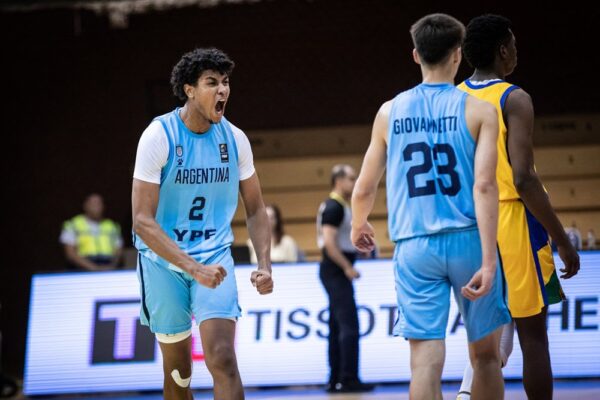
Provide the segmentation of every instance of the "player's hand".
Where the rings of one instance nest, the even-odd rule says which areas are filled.
[[[270,272],[265,270],[261,270],[253,271],[250,279],[252,284],[257,290],[259,294],[263,295],[267,294],[272,293],[274,285]]]
[[[204,286],[211,288],[215,288],[222,283],[225,278],[227,274],[225,268],[220,265],[216,264],[210,265],[198,265],[193,269],[191,274],[194,279],[199,283]]]
[[[351,267],[349,268],[344,269],[344,273],[349,280],[351,281],[360,277],[360,272],[353,267]]]
[[[495,268],[485,267],[482,266],[473,276],[471,280],[467,284],[461,288],[461,294],[469,300],[473,301],[477,299],[486,295],[491,289],[495,275]]]
[[[372,226],[369,222],[365,222],[362,226],[352,227],[351,234],[351,239],[352,243],[356,249],[362,252],[369,253],[375,248],[375,242],[374,238],[375,236],[374,230]]]
[[[99,271],[103,270],[102,266],[94,263],[90,261],[90,262],[83,265],[82,267],[87,270],[92,271]]]
[[[576,275],[580,268],[580,261],[579,256],[575,248],[570,242],[564,245],[557,246],[558,253],[560,257],[564,264],[564,268],[559,269],[564,274],[559,277],[561,278],[568,279]]]

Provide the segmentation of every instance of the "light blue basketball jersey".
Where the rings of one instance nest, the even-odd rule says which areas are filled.
[[[158,205],[156,215],[156,221],[173,241],[178,244],[180,248],[199,262],[204,262],[213,255],[230,246],[233,241],[231,223],[238,204],[239,180],[238,155],[235,139],[231,126],[224,117],[220,123],[212,124],[209,130],[202,134],[194,133],[187,128],[179,115],[179,107],[174,111],[156,118],[163,126],[169,142],[169,154],[167,163],[162,170]],[[134,240],[135,246],[148,257],[156,261],[165,261],[157,257],[136,234]]]
[[[389,123],[386,178],[389,234],[392,241],[476,226],[475,212],[473,198],[475,142],[467,129],[465,114],[465,102],[468,95],[449,83],[423,84],[401,93],[393,100]]]

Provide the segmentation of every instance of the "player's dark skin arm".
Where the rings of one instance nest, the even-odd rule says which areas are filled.
[[[169,238],[155,219],[159,198],[159,185],[134,179],[132,189],[133,228],[135,232],[153,252],[170,263],[180,268],[189,274],[201,284],[210,288],[214,288],[222,282],[227,274],[225,269],[219,265],[206,265],[200,264],[179,248],[175,242]]]
[[[240,182],[240,191],[246,212],[248,232],[257,256],[258,266],[257,271],[252,272],[251,281],[260,294],[267,294],[273,292],[273,285],[270,254],[271,240],[271,231],[267,214],[262,195],[258,177],[255,172],[251,177]]]
[[[562,225],[556,215],[534,167],[534,163],[532,139],[533,133],[534,112],[531,98],[523,89],[517,89],[508,96],[503,113],[507,124],[508,134],[507,140],[509,159],[512,167],[514,183],[519,195],[529,210],[548,232],[557,246],[559,255],[566,268],[560,270],[564,273],[561,277],[567,279],[577,274],[580,267],[579,256],[569,240]]]

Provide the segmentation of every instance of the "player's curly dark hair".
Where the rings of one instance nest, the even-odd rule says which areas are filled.
[[[500,46],[507,43],[511,37],[511,21],[503,16],[490,14],[486,14],[473,19],[467,24],[466,34],[463,46],[463,52],[466,60],[473,68],[480,69],[490,68],[493,65],[497,52]]]
[[[465,28],[463,24],[455,18],[449,15],[440,13],[428,15],[420,19],[412,25],[410,31],[413,41],[413,43],[422,62],[426,64],[433,65],[440,63],[449,55],[451,51],[461,45],[464,36]]]
[[[183,55],[176,65],[173,68],[170,81],[174,95],[183,101],[187,101],[187,96],[184,90],[184,84],[195,85],[198,79],[205,70],[213,70],[230,76],[235,65],[233,61],[221,50],[214,48],[198,48]]]

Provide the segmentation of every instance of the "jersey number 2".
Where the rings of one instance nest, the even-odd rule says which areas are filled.
[[[194,205],[190,210],[189,215],[189,219],[191,220],[195,220],[202,221],[203,219],[203,215],[201,212],[204,208],[205,207],[206,199],[203,197],[195,197],[192,203]]]
[[[414,153],[422,153],[424,163],[410,167],[407,173],[407,179],[410,198],[422,196],[432,195],[436,193],[436,186],[435,181],[431,179],[426,181],[424,186],[417,186],[415,176],[428,173],[433,167],[434,161],[438,174],[443,175],[448,175],[450,178],[450,186],[445,186],[443,180],[437,177],[437,182],[443,195],[450,196],[454,196],[460,191],[461,186],[458,174],[455,170],[457,163],[456,155],[453,148],[448,144],[435,144],[432,149],[426,142],[420,142],[407,145],[403,152],[404,161],[411,161]],[[439,159],[438,156],[441,153],[446,154],[447,164],[438,164]]]

